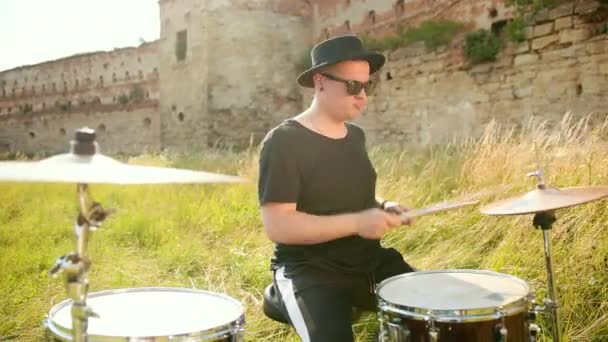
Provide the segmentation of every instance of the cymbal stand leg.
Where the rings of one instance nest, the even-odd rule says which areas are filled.
[[[68,297],[72,299],[72,306],[71,310],[72,322],[72,336],[74,342],[87,342],[88,317],[98,317],[86,303],[88,292],[89,282],[87,278],[91,263],[87,251],[87,247],[91,232],[98,228],[111,211],[107,211],[102,208],[100,204],[92,201],[89,193],[87,184],[78,184],[78,195],[80,211],[75,225],[75,233],[77,238],[76,247],[76,251],[58,258],[55,264],[51,269],[49,273],[54,276],[63,271],[66,281],[66,288]]]
[[[554,283],[554,279],[553,266],[551,254],[552,247],[551,236],[551,229],[553,224],[556,220],[555,214],[551,211],[536,213],[533,222],[533,223],[536,228],[540,228],[543,232],[546,269],[547,273],[548,293],[549,298],[544,300],[544,310],[550,312],[552,317],[553,329],[553,342],[559,342],[561,337],[560,323],[558,315],[558,309],[559,305],[556,294]]]

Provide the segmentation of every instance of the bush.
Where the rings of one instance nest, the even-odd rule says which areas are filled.
[[[441,21],[431,21],[424,21],[419,27],[411,28],[398,34],[377,39],[369,37],[362,37],[364,45],[370,49],[383,51],[386,50],[392,50],[420,41],[424,42],[426,47],[430,49],[434,49],[441,45],[449,43],[453,38],[457,34],[464,30],[464,24],[457,22],[447,20]]]
[[[121,94],[118,98],[118,102],[123,105],[127,104],[129,101],[129,96],[125,94]]]
[[[388,36],[378,39],[367,37],[362,37],[362,40],[365,47],[369,49],[378,51],[393,50],[405,45],[402,40],[401,36]]]
[[[491,61],[494,61],[502,46],[502,42],[499,37],[485,30],[480,30],[475,32],[469,33],[466,37],[466,44],[465,49],[467,58],[474,64]]]
[[[526,40],[526,36],[525,31],[526,25],[522,17],[517,17],[508,23],[505,28],[508,39],[514,42],[522,42]]]
[[[405,32],[403,36],[407,45],[414,42],[423,41],[428,49],[433,49],[441,45],[444,45],[450,42],[455,35],[463,31],[464,27],[462,23],[451,21],[431,21],[424,21],[419,27],[410,29]]]
[[[560,4],[570,0],[507,0],[506,3],[508,5],[513,6],[519,9],[529,9],[533,11],[533,12],[537,12],[543,9],[552,7]]]
[[[132,88],[128,96],[128,101],[138,102],[144,99],[144,93],[143,89],[139,87]],[[120,102],[120,97],[119,100]]]

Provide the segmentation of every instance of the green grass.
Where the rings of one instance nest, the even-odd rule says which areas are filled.
[[[364,45],[370,49],[381,50],[393,50],[417,42],[423,42],[427,48],[433,50],[442,45],[448,44],[458,33],[462,32],[465,28],[463,23],[447,20],[429,20],[423,22],[420,26],[409,28],[397,34],[379,38],[363,37]]]
[[[132,163],[174,166],[245,175],[252,182],[244,185],[114,186],[91,186],[93,196],[107,207],[119,209],[92,238],[90,248],[93,264],[90,278],[92,291],[129,287],[162,286],[196,288],[225,293],[242,301],[246,307],[246,334],[249,341],[298,341],[291,329],[264,317],[261,310],[262,290],[271,280],[268,265],[272,247],[263,232],[256,199],[256,151],[208,151],[187,156],[148,155],[130,159]],[[503,130],[491,123],[482,138],[454,144],[421,148],[385,145],[373,147],[369,152],[379,174],[378,193],[416,208],[446,198],[455,198],[504,185],[503,192],[484,198],[486,202],[529,191],[535,183],[524,175],[537,167],[535,140],[550,184],[558,187],[608,184],[608,123],[589,131],[584,122],[571,122],[566,118],[556,133],[547,132],[540,123],[529,125],[519,131]],[[57,257],[73,250],[72,222],[76,209],[75,186],[53,185],[0,184],[0,340],[39,341],[45,334],[40,322],[51,307],[66,297],[61,278],[54,279],[45,274]],[[422,269],[465,268],[494,270],[523,278],[534,288],[539,299],[545,295],[545,276],[541,232],[532,229],[530,216],[496,218],[483,216],[475,207],[418,219],[415,226],[394,230],[384,239],[383,245],[399,249],[413,265]],[[608,211],[605,200],[561,211],[553,232],[556,278],[566,341],[608,341]],[[374,315],[370,315],[355,325],[358,341],[370,341],[377,326]],[[547,318],[540,322],[546,334],[549,330]]]

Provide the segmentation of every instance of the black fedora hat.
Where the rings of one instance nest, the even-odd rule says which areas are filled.
[[[360,39],[353,35],[345,35],[332,38],[324,41],[314,46],[311,52],[312,67],[299,75],[297,81],[301,86],[310,88],[314,87],[313,76],[320,68],[335,64],[343,61],[352,60],[364,60],[368,62],[370,66],[370,74],[372,74],[380,69],[384,64],[386,59],[384,55],[371,51],[365,49]]]

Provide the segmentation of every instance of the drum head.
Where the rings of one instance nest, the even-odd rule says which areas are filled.
[[[229,330],[231,324],[243,318],[243,307],[239,302],[229,297],[215,293],[197,290],[173,288],[138,288],[107,291],[90,294],[87,300],[87,304],[100,318],[90,317],[88,321],[88,334],[94,341],[94,337],[162,337],[180,335],[212,333],[220,331],[224,328]],[[56,305],[49,314],[47,321],[50,330],[59,337],[69,336],[72,327],[71,312],[71,300],[66,300]]]
[[[390,304],[394,304],[402,307],[427,310],[440,311],[466,310],[504,307],[526,298],[530,292],[529,286],[521,279],[511,276],[495,272],[472,270],[441,270],[416,272],[400,275],[390,278],[381,283],[377,292],[380,299]]]

